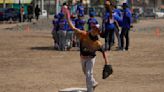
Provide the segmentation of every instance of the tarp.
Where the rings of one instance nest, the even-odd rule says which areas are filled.
[[[18,4],[19,2],[20,1],[20,3],[24,4],[28,4],[32,2],[32,0],[5,0],[0,0],[0,4],[3,4],[4,2],[5,1],[6,4]]]

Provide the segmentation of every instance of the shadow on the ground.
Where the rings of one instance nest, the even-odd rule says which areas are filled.
[[[29,49],[34,50],[50,50],[57,51],[61,51],[59,50],[58,49],[51,46],[49,47],[32,47]],[[65,51],[79,51],[78,47],[74,47],[68,50]]]
[[[32,47],[29,49],[34,50],[55,50],[54,47]]]

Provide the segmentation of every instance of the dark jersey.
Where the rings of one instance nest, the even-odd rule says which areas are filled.
[[[80,55],[84,56],[88,56],[95,57],[96,55],[96,51],[101,51],[101,52],[105,51],[103,48],[103,46],[99,44],[99,41],[98,36],[93,36],[89,33],[86,33],[85,37],[82,39],[80,39]]]

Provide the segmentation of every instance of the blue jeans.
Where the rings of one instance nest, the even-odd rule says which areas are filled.
[[[110,50],[112,41],[113,33],[114,33],[114,29],[110,29],[112,30],[105,30],[105,48],[106,50]]]
[[[129,46],[129,32],[130,28],[122,28],[121,35],[120,34],[121,42],[121,49],[124,49],[124,36],[126,40],[125,50],[128,50]]]

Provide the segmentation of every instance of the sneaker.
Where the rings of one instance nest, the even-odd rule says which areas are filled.
[[[125,51],[128,51],[128,48],[125,48]]]
[[[93,86],[93,90],[95,90],[95,89],[98,85],[97,81]]]

